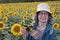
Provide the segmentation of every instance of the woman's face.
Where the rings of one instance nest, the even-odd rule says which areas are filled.
[[[44,11],[41,11],[38,16],[38,18],[39,22],[46,23],[48,20],[48,12]]]

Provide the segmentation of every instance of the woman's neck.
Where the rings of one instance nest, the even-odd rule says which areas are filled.
[[[42,23],[40,21],[38,27],[41,28],[45,27],[46,25],[46,23]]]

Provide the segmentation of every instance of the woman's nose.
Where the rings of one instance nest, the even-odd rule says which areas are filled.
[[[43,17],[45,17],[44,13],[42,16]]]

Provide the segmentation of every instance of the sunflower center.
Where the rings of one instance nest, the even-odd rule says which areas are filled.
[[[32,13],[31,16],[33,16]]]
[[[14,31],[16,32],[20,32],[20,27],[19,26],[15,26]]]
[[[7,17],[4,17],[4,20],[7,20]]]
[[[2,22],[1,24],[0,22],[0,28],[4,27],[3,26]]]
[[[57,25],[54,25],[55,28],[57,28]]]
[[[26,17],[27,16],[23,17],[26,18]]]
[[[6,20],[6,18],[3,19]]]

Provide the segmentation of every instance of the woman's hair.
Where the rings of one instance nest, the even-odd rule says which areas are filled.
[[[49,16],[47,23],[52,24],[53,23],[53,19],[52,14],[48,12],[48,18]],[[36,21],[34,22],[39,22],[38,17],[38,16],[40,12],[39,10],[38,12],[36,12],[34,20]]]

